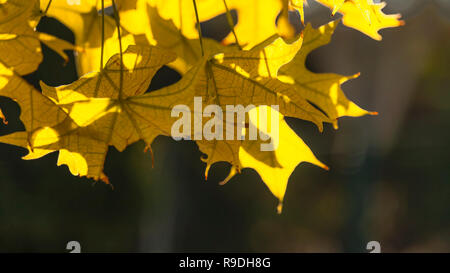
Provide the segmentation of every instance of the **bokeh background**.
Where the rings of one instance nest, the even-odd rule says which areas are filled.
[[[106,162],[105,170],[115,189],[102,183],[71,176],[66,167],[56,167],[57,153],[35,161],[24,161],[19,158],[27,152],[17,147],[0,144],[0,252],[66,252],[67,241],[80,241],[83,252],[187,252],[200,251],[223,252],[366,252],[367,241],[380,241],[383,252],[450,252],[450,0],[390,0],[385,11],[391,13],[401,12],[406,22],[404,27],[382,31],[383,41],[377,42],[354,30],[339,26],[330,44],[315,51],[308,58],[307,65],[312,71],[348,74],[361,73],[361,77],[344,85],[345,94],[363,107],[381,113],[377,117],[342,118],[337,132],[330,125],[320,134],[312,124],[299,120],[287,120],[322,161],[332,168],[328,172],[308,164],[300,164],[290,178],[283,213],[279,216],[275,211],[277,203],[255,171],[246,169],[224,186],[217,185],[227,174],[228,164],[216,164],[207,182],[203,177],[205,164],[200,161],[201,154],[194,142],[178,142],[166,137],[158,137],[153,145],[156,165],[152,168],[151,156],[144,152],[144,143],[136,143],[121,153],[111,147]],[[60,56],[44,47],[45,58],[38,71],[25,78],[37,87],[39,79],[50,85],[67,84],[77,79],[72,53],[71,61],[65,66]],[[8,114],[9,126],[0,125],[0,136],[20,128],[18,104],[0,96],[0,106]],[[44,18],[37,28],[73,42],[73,34],[63,25],[54,19]],[[305,17],[316,27],[330,20],[330,11],[310,1]],[[201,26],[208,36],[218,38],[226,36],[226,20],[223,15]],[[151,90],[179,80],[179,74],[164,67],[151,83]]]

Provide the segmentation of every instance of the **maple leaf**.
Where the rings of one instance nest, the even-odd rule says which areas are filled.
[[[259,173],[262,179],[271,191],[280,201],[279,212],[281,207],[289,177],[299,163],[305,161],[326,168],[321,162],[317,160],[311,151],[283,120],[284,115],[311,121],[317,125],[320,131],[323,127],[322,122],[334,122],[314,107],[294,89],[291,84],[283,83],[277,79],[279,68],[290,61],[300,50],[302,43],[301,38],[291,44],[287,44],[281,37],[273,37],[251,50],[235,51],[217,54],[205,62],[205,67],[206,75],[201,77],[205,78],[204,86],[197,89],[196,95],[203,98],[202,104],[215,104],[221,106],[225,113],[227,105],[250,105],[261,106],[250,111],[249,115],[269,105],[279,105],[280,114],[273,109],[271,113],[276,116],[275,119],[280,120],[279,139],[273,140],[281,144],[274,152],[261,151],[259,147],[260,141],[240,140],[236,138],[217,140],[210,140],[204,139],[196,141],[200,149],[207,157],[201,158],[207,164],[205,177],[214,163],[221,162],[228,162],[232,165],[229,176],[223,181],[224,183],[230,179],[243,168],[253,168]],[[292,141],[298,141],[297,146],[299,153],[295,154],[288,147]],[[264,127],[250,119],[249,123],[254,125],[259,131]],[[225,125],[232,127],[230,131],[235,133],[242,129],[235,125]],[[262,131],[267,134],[271,133]]]
[[[290,127],[284,119],[284,116],[274,109],[268,106],[259,106],[249,111],[249,127],[253,126],[257,128],[259,134],[263,133],[271,141],[251,140],[247,139],[241,140],[221,140],[205,141],[207,140],[196,141],[201,151],[208,156],[201,159],[208,164],[204,175],[209,172],[211,165],[217,162],[228,162],[232,164],[231,168],[228,175],[220,184],[225,184],[243,169],[246,168],[254,169],[271,192],[279,201],[277,208],[278,213],[281,213],[284,198],[289,178],[297,166],[303,162],[308,162],[324,169],[328,170],[328,167],[318,160],[311,150],[295,132]],[[267,121],[276,119],[278,124],[277,132],[270,132]],[[273,147],[273,151],[261,151],[261,143],[268,145],[278,144]],[[261,111],[268,115],[266,121],[259,119]]]
[[[279,105],[281,114],[310,121],[314,123],[318,126],[319,130],[323,130],[323,122],[331,122],[328,118],[305,100],[301,95],[294,91],[291,85],[284,83],[273,77],[267,77],[277,71],[278,67],[282,65],[295,55],[296,51],[289,48],[293,47],[298,49],[301,44],[301,40],[291,44],[286,44],[280,37],[263,48],[257,47],[251,50],[235,51],[217,54],[206,62],[206,72],[208,81],[205,84],[205,88],[200,89],[196,95],[205,98],[205,102],[218,102],[217,105],[236,105],[240,104],[245,105]],[[266,53],[270,51],[270,55]]]
[[[199,37],[197,28],[196,15],[193,3],[193,1],[165,0],[137,0],[139,7],[139,2],[146,2],[157,9],[159,14],[163,19],[172,21],[173,23],[186,38],[191,39],[196,39]],[[219,0],[196,0],[198,11],[199,21],[202,22],[213,18],[225,12],[226,10],[223,1]],[[118,2],[127,2],[126,0],[122,0]],[[135,3],[135,0],[131,1]]]
[[[247,81],[258,84],[281,80],[285,83],[286,89],[278,90],[272,86],[272,91],[276,90],[278,96],[287,98],[288,101],[302,105],[301,109],[310,109],[309,101],[313,102],[319,108],[326,113],[329,119],[319,119],[319,123],[313,118],[303,115],[294,115],[282,108],[278,114],[280,119],[279,140],[280,146],[273,153],[263,152],[247,147],[259,147],[256,142],[232,140],[212,141],[197,141],[201,151],[208,156],[202,160],[207,162],[206,175],[213,163],[224,161],[231,163],[232,167],[229,175],[224,182],[230,179],[243,168],[247,167],[255,169],[272,192],[280,200],[279,211],[280,211],[289,177],[297,165],[304,161],[309,162],[324,168],[328,168],[317,160],[309,148],[289,127],[283,120],[284,115],[300,118],[315,122],[321,130],[321,121],[331,122],[337,127],[337,118],[344,116],[359,116],[377,113],[364,110],[346,98],[341,88],[341,84],[350,79],[354,78],[358,75],[345,76],[329,73],[316,74],[306,69],[305,62],[307,55],[315,49],[328,43],[339,21],[335,21],[316,29],[307,24],[302,36],[296,42],[289,44],[275,35],[251,50],[236,51],[215,55],[209,65],[211,70],[217,65],[235,70],[226,70],[232,75],[227,75],[228,82],[222,84],[224,76],[219,72],[210,72],[209,77],[214,85],[206,90],[213,90],[211,95],[219,105],[242,103],[258,105],[256,98],[245,98],[245,91],[248,87],[257,89],[252,94],[267,96],[267,90],[261,90],[250,83],[246,86]],[[283,101],[271,100],[266,97],[262,105],[283,105]],[[289,147],[296,147],[297,153],[293,153]],[[257,124],[258,130],[265,127]],[[208,94],[196,94],[201,95],[208,97]]]
[[[274,196],[280,200],[277,209],[278,213],[281,213],[284,198],[289,178],[297,166],[303,162],[307,162],[328,170],[328,167],[318,160],[308,146],[290,127],[284,119],[284,116],[274,109],[265,110],[271,115],[275,115],[271,118],[278,118],[278,133],[274,134],[264,129],[264,133],[271,137],[271,141],[279,144],[273,153],[267,152],[263,153],[254,149],[260,149],[260,145],[255,145],[255,142],[245,141],[239,151],[239,158],[242,168],[251,168],[257,171],[263,181],[268,187]],[[261,106],[254,112],[250,113],[250,121],[259,128],[269,128],[269,126],[259,124],[256,120],[258,116],[257,111],[261,111]],[[261,158],[262,153],[265,157]],[[279,164],[274,164],[275,161]]]
[[[2,49],[0,52],[0,73],[3,75],[15,75],[12,78],[15,84],[17,77],[31,73],[37,69],[43,58],[40,41],[54,50],[67,61],[68,57],[63,50],[79,50],[76,47],[65,41],[51,35],[35,31],[35,28],[41,16],[39,9],[39,1],[34,0],[30,1],[18,0],[9,0],[4,3],[0,4],[0,46]],[[0,110],[0,118],[6,123],[6,117]],[[3,77],[4,81],[8,77]]]
[[[224,1],[212,0],[198,0],[197,3],[199,20],[202,22],[213,18],[230,10],[235,9],[240,19],[234,28],[235,33],[231,33],[222,41],[226,44],[238,43],[244,48],[249,49],[263,41],[277,32],[276,20],[283,6],[282,0],[248,0],[244,1],[238,0],[226,0],[226,7]],[[161,17],[167,20],[172,20],[174,24],[186,38],[193,39],[198,38],[196,16],[192,1],[164,0],[149,0],[158,10]],[[238,41],[235,40],[238,36]]]
[[[402,16],[399,14],[386,15],[381,11],[386,5],[386,3],[375,3],[371,0],[315,0],[318,2],[332,9],[333,16],[337,11],[343,15],[343,24],[347,26],[355,29],[367,35],[376,40],[381,40],[382,36],[378,33],[381,29],[401,26],[405,23],[398,19]]]
[[[6,143],[22,147],[28,149],[29,153],[28,157],[41,157],[52,151],[44,148],[39,148],[39,143],[37,148],[33,149],[32,144],[37,132],[42,128],[54,126],[62,122],[65,117],[65,113],[60,109],[49,99],[44,96],[25,81],[17,73],[0,62],[0,96],[5,96],[10,98],[17,102],[20,106],[21,110],[20,118],[26,130],[8,135],[0,137],[0,142]]]
[[[160,16],[156,8],[148,4],[141,8],[146,8],[146,15],[149,22],[149,26],[147,26],[145,33],[148,43],[171,51],[177,54],[177,59],[168,65],[184,75],[192,66],[196,64],[201,57],[201,48],[199,39],[190,39],[184,36],[176,27],[172,20],[165,20]],[[234,47],[225,47],[213,39],[203,38],[202,41],[204,54],[209,56],[221,52],[227,52],[237,49]]]
[[[159,68],[176,58],[173,54],[154,47],[147,47],[131,46],[123,53],[123,69],[120,64],[120,55],[116,54],[110,59],[103,70],[85,75],[75,82],[69,85],[54,88],[41,83],[43,94],[52,98],[62,108],[78,127],[82,128],[97,140],[106,146],[113,145],[121,152],[129,145],[142,138],[149,145],[158,134],[170,135],[170,111],[173,103],[177,101],[178,96],[166,98],[174,86],[146,95],[142,95],[147,89],[153,76]],[[102,156],[102,161],[87,162],[87,167],[98,166],[102,169],[107,150],[105,149]],[[62,134],[70,136],[76,131],[71,130]],[[62,149],[72,144],[60,143]],[[93,178],[99,178],[98,172]]]
[[[107,182],[107,178],[103,173],[103,168],[108,146],[112,145],[121,151],[128,145],[141,138],[150,144],[155,137],[160,134],[170,135],[170,111],[172,106],[166,96],[174,86],[147,95],[141,95],[146,91],[152,77],[161,66],[174,59],[174,55],[153,47],[146,48],[131,46],[123,55],[124,68],[122,71],[118,55],[113,56],[102,71],[85,75],[80,79],[70,85],[54,88],[41,83],[44,95],[31,88],[20,88],[21,92],[16,94],[11,93],[12,88],[3,89],[1,94],[15,99],[21,107],[22,112],[21,119],[25,125],[26,131],[0,137],[0,142],[7,143],[27,148],[30,153],[23,159],[36,159],[54,151],[60,151],[57,165],[66,164],[74,175],[87,176],[96,179],[101,179]],[[25,84],[23,80],[17,77],[21,84]],[[9,79],[8,85],[15,83]]]
[[[67,61],[68,57],[63,50],[76,50],[74,46],[67,42],[51,35],[34,31],[41,15],[39,9],[39,1],[35,0],[9,0],[0,5],[0,45],[2,49],[0,52],[0,61],[7,67],[13,68],[18,75],[23,75],[28,74],[36,70],[43,58],[41,50],[40,41],[47,45],[58,53]]]
[[[36,34],[31,25],[30,18],[36,17],[39,13],[38,1],[9,0],[5,3],[0,5],[0,46],[2,49],[0,52],[0,60],[6,67],[13,68],[15,72],[21,75],[28,74],[36,70],[42,60],[42,56],[40,43],[36,36]]]
[[[283,81],[292,84],[296,91],[309,101],[313,103],[326,113],[329,118],[332,119],[335,126],[337,129],[337,118],[344,116],[349,116],[356,117],[369,114],[376,115],[377,113],[364,110],[348,99],[342,91],[341,85],[347,81],[358,77],[359,73],[354,75],[346,76],[330,73],[315,73],[308,70],[305,64],[308,54],[319,47],[328,44],[335,29],[339,23],[339,19],[315,29],[309,23],[303,32],[304,41],[301,49],[290,62],[280,68],[278,78]]]
[[[135,0],[131,1],[118,1],[117,3],[122,25],[128,32],[136,36],[144,35],[147,41],[137,40],[137,44],[144,45],[154,45],[171,51],[177,54],[177,59],[168,66],[182,74],[186,73],[202,56],[202,50],[197,30],[195,30],[195,35],[190,35],[196,38],[190,38],[184,35],[182,29],[178,29],[174,22],[177,18],[166,19],[161,16],[160,11],[164,11],[166,2],[143,0]],[[202,40],[203,53],[206,55],[233,50],[237,48],[231,46],[227,47],[212,39],[203,37]],[[192,15],[191,22],[195,16],[193,10],[192,1],[187,4],[177,2],[177,5],[170,9],[175,11],[178,4],[188,8],[183,11],[189,14],[189,10],[192,9]],[[205,1],[200,1],[200,3],[205,3]]]
[[[46,15],[57,19],[66,26],[74,33],[76,46],[80,49],[76,57],[78,75],[83,75],[89,72],[100,70],[101,63],[102,39],[102,17],[97,11],[100,1],[92,0],[88,0],[81,1],[79,5],[71,4],[65,0],[53,0],[49,9]],[[120,52],[118,40],[119,33],[114,19],[109,16],[104,16],[104,37],[103,58],[102,62],[105,63],[112,56]],[[136,38],[121,27],[120,29],[122,46],[124,51],[129,45],[136,44]],[[47,7],[47,3],[41,2],[41,8]],[[109,4],[105,2],[105,7]]]

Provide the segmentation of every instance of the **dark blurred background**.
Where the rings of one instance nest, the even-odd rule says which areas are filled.
[[[200,161],[201,154],[194,142],[178,142],[166,137],[158,137],[152,146],[156,163],[152,170],[151,156],[144,152],[144,143],[136,143],[121,153],[111,147],[106,161],[105,172],[110,178],[114,189],[102,183],[71,176],[67,167],[56,167],[57,153],[36,161],[24,161],[20,159],[27,151],[0,143],[0,252],[67,252],[66,245],[69,241],[80,241],[83,252],[175,252],[207,251],[272,252],[367,252],[366,245],[368,241],[379,241],[383,252],[450,252],[450,0],[411,1],[392,0],[384,11],[391,13],[401,12],[406,22],[404,27],[382,31],[383,41],[377,42],[354,30],[339,26],[331,43],[310,54],[307,64],[315,72],[333,72],[350,75],[361,71],[361,77],[344,85],[345,94],[364,108],[380,112],[377,117],[342,118],[337,132],[330,125],[320,134],[312,123],[288,119],[289,123],[323,162],[332,168],[328,172],[308,164],[301,164],[290,177],[283,214],[277,215],[275,211],[277,201],[262,182],[255,171],[246,169],[224,186],[217,185],[227,174],[228,164],[216,164],[207,182],[203,178],[205,164]],[[60,56],[44,47],[44,61],[36,72],[25,78],[37,87],[39,79],[50,85],[67,84],[77,79],[73,57],[66,66]],[[0,107],[5,110],[10,122],[8,126],[0,125],[0,136],[20,128],[18,104],[8,99],[0,97]],[[55,19],[43,18],[38,29],[73,42],[73,34]],[[330,20],[330,11],[310,1],[310,7],[306,9],[306,19],[318,26]],[[151,90],[179,80],[179,74],[164,67],[152,81]],[[223,16],[201,27],[211,37],[225,37],[215,26],[227,22]]]

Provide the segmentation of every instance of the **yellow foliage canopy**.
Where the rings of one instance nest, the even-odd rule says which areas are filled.
[[[326,122],[337,126],[338,117],[346,116],[359,116],[377,113],[364,110],[348,99],[340,86],[360,74],[346,76],[330,73],[313,73],[306,68],[305,61],[310,52],[328,43],[339,21],[333,21],[316,29],[307,23],[301,35],[296,35],[289,21],[289,9],[297,9],[304,21],[303,0],[288,0],[240,1],[230,0],[197,0],[197,13],[191,1],[161,0],[104,1],[104,7],[117,3],[115,18],[103,14],[102,1],[84,0],[74,3],[63,0],[43,1],[8,0],[0,5],[0,95],[11,98],[19,104],[25,130],[0,137],[0,141],[25,148],[29,152],[23,159],[36,159],[55,151],[59,152],[58,165],[67,165],[72,174],[110,182],[102,171],[109,145],[121,151],[134,142],[143,140],[149,147],[158,135],[171,136],[172,125],[178,120],[171,115],[175,106],[182,105],[192,109],[195,99],[200,97],[203,113],[208,105],[217,105],[224,113],[229,105],[253,105],[240,124],[226,124],[235,135],[254,127],[261,134],[267,136],[267,140],[251,140],[247,138],[195,139],[196,130],[191,130],[191,135],[205,156],[201,159],[206,163],[205,177],[215,162],[227,162],[232,165],[224,184],[244,168],[253,168],[279,202],[278,209],[280,213],[289,178],[300,162],[308,162],[323,168],[329,168],[317,159],[309,147],[285,122],[284,117],[293,117],[312,122],[322,131]],[[41,93],[20,77],[35,71],[42,60],[40,42],[44,43],[65,58],[64,49],[78,50],[77,65],[80,78],[69,85],[51,87],[41,82]],[[383,6],[363,1],[340,1],[316,0],[343,15],[344,24],[357,29],[376,39],[380,39],[378,29],[400,25],[397,16],[386,16],[381,11]],[[197,15],[200,23],[223,13],[227,13],[231,32],[222,43],[202,37],[197,30]],[[42,14],[39,7],[49,16],[55,17],[71,29],[75,36],[75,46],[50,35],[36,32],[35,28]],[[154,74],[166,64],[183,74],[180,81],[162,89],[146,93]],[[258,118],[262,114],[279,125],[276,133],[269,128],[268,123]],[[229,9],[237,10],[239,21],[235,27],[231,21]],[[262,151],[260,145],[277,142],[272,151]],[[207,126],[215,117],[201,120],[202,127]],[[6,125],[5,113],[0,111],[0,117]],[[281,37],[289,37],[290,43]]]

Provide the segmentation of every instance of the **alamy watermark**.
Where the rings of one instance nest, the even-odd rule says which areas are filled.
[[[172,138],[176,140],[204,140],[261,140],[260,151],[275,151],[279,144],[279,105],[263,106],[259,106],[249,105],[245,106],[241,105],[225,105],[225,114],[221,106],[214,104],[210,104],[203,108],[202,101],[202,97],[194,97],[194,107],[193,111],[186,105],[176,105],[171,112],[171,116],[180,118],[172,125],[171,132]],[[204,118],[210,118],[204,123]],[[248,114],[248,122],[245,121]]]

